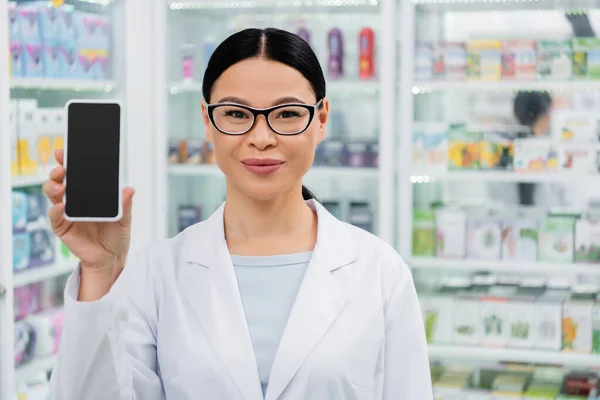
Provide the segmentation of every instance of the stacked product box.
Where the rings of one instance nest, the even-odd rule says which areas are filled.
[[[11,70],[12,76],[32,78],[38,77],[101,80],[109,78],[109,54],[111,35],[111,27],[108,18],[98,15],[74,10],[72,5],[55,6],[50,1],[36,1],[20,4],[12,2],[9,5]]]
[[[10,121],[11,151],[12,156],[11,165],[12,176],[46,175],[56,165],[54,154],[56,150],[64,148],[64,134],[66,126],[66,117],[64,108],[40,108],[35,99],[11,100]]]
[[[538,261],[552,263],[600,263],[600,219],[588,210],[581,212],[565,212],[561,210],[521,209],[509,212],[499,212],[482,208],[464,207],[453,205],[432,210],[418,209],[413,212],[413,256],[429,257],[433,256],[446,259],[496,260],[530,262]]]
[[[453,81],[472,80],[477,81],[522,80],[526,81],[543,80],[593,80],[600,79],[600,38],[577,38],[556,40],[510,39],[501,40],[485,39],[477,39],[465,42],[421,42],[415,46],[415,81],[429,81],[434,80]]]
[[[568,283],[557,281],[546,281],[542,279],[518,279],[507,277],[488,275],[476,275],[470,278],[452,278],[436,289],[425,292],[420,298],[427,339],[429,343],[508,348],[600,354],[598,345],[599,325],[598,316],[600,308],[599,288],[592,285],[582,285],[570,287]]]

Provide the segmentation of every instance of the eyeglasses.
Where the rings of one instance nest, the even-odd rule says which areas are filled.
[[[264,115],[269,127],[276,133],[282,135],[296,135],[305,131],[309,126],[313,120],[317,110],[321,105],[323,100],[321,100],[314,105],[300,104],[285,104],[263,109],[259,109],[234,103],[219,103],[207,105],[208,116],[214,127],[222,133],[229,135],[241,135],[250,131],[254,126],[259,115]]]

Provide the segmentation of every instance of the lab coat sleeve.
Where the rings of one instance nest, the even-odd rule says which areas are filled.
[[[162,384],[158,374],[155,333],[156,321],[156,308],[148,264],[134,258],[126,266],[108,294],[96,302],[77,302],[80,277],[79,267],[69,278],[65,291],[65,319],[60,347],[51,382],[51,398],[60,400],[165,400]]]
[[[427,346],[420,308],[415,288],[410,271],[402,261],[403,274],[393,291],[385,312],[385,344],[383,400],[432,400],[433,398]]]

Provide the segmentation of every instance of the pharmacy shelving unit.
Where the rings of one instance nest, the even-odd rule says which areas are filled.
[[[510,29],[510,38],[569,37],[572,30],[565,17],[566,13],[589,13],[592,23],[598,16],[599,2],[566,2],[559,0],[522,1],[514,0],[491,1],[481,0],[399,0],[400,58],[413,61],[400,63],[398,103],[399,126],[397,168],[398,177],[397,196],[398,201],[397,248],[413,270],[417,283],[420,276],[426,280],[438,273],[442,276],[486,272],[505,276],[512,275],[591,278],[597,280],[600,275],[600,265],[573,263],[567,264],[540,262],[515,262],[460,259],[452,260],[412,256],[413,209],[418,189],[431,188],[418,193],[429,193],[433,198],[447,200],[447,194],[456,184],[467,190],[489,183],[514,182],[547,183],[566,182],[584,185],[599,185],[600,175],[545,173],[518,173],[506,171],[449,171],[429,170],[412,165],[412,134],[415,121],[458,121],[471,122],[467,102],[460,100],[472,96],[497,96],[512,97],[517,91],[545,91],[554,94],[586,93],[597,94],[600,89],[600,81],[577,81],[573,80],[476,82],[416,81],[415,76],[417,43],[441,41],[465,41],[479,37],[507,39],[506,29]],[[431,360],[489,362],[515,362],[562,365],[586,369],[600,366],[600,355],[585,354],[445,345],[430,345],[429,351]],[[512,106],[501,110],[484,110],[494,116],[507,110],[512,114]]]
[[[278,27],[294,31],[303,25],[311,31],[311,43],[327,74],[327,31],[334,27],[340,28],[344,37],[344,79],[327,81],[327,94],[331,101],[332,109],[339,113],[345,124],[348,136],[373,139],[379,142],[379,168],[328,168],[314,167],[305,178],[305,184],[322,200],[368,201],[375,214],[375,228],[378,235],[389,242],[393,242],[394,189],[393,146],[394,135],[396,38],[394,20],[396,5],[394,1],[370,0],[261,0],[248,2],[203,0],[156,2],[156,26],[161,35],[156,46],[156,80],[163,89],[158,91],[156,123],[158,128],[157,145],[159,157],[163,159],[158,168],[158,179],[156,183],[157,215],[165,216],[158,229],[162,238],[178,233],[177,208],[183,204],[201,204],[203,219],[225,199],[225,178],[215,165],[180,165],[167,163],[169,144],[181,139],[205,139],[201,113],[203,68],[208,58],[204,49],[210,38],[216,44],[233,32],[249,27]],[[375,78],[361,81],[358,76],[358,33],[362,27],[371,27],[375,32],[376,53],[375,64]],[[193,45],[195,61],[193,78],[184,80],[182,74],[180,49],[184,44]],[[360,115],[354,111],[359,108],[365,111]]]
[[[0,328],[0,400],[14,400],[16,386],[26,382],[44,372],[50,372],[54,364],[55,357],[36,359],[15,369],[14,362],[14,307],[13,289],[70,274],[78,260],[58,261],[52,265],[13,273],[12,241],[11,190],[18,189],[40,187],[48,177],[41,174],[33,176],[11,176],[11,144],[8,112],[11,99],[37,98],[41,107],[61,107],[70,99],[118,99],[123,106],[124,183],[135,186],[138,198],[146,198],[135,208],[132,245],[136,247],[152,239],[152,198],[149,194],[153,179],[149,173],[153,168],[153,142],[147,139],[148,135],[153,136],[154,123],[146,116],[154,104],[152,96],[155,89],[153,85],[153,72],[147,66],[153,63],[152,39],[147,32],[152,32],[151,26],[153,15],[146,0],[65,0],[76,8],[109,15],[112,22],[112,29],[115,39],[111,47],[112,79],[103,81],[80,79],[58,79],[9,77],[8,62],[0,62]],[[0,45],[0,58],[8,61],[8,0],[0,0]]]

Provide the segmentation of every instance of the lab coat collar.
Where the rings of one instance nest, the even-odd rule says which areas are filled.
[[[247,400],[262,400],[263,396],[255,357],[232,262],[225,239],[223,216],[225,204],[222,204],[207,220],[186,230],[182,249],[188,262],[181,280],[183,293],[203,326],[205,333],[228,369],[243,398]],[[306,274],[287,322],[273,365],[265,400],[276,400],[284,391],[311,352],[315,348],[341,311],[347,297],[346,287],[334,279],[334,271],[354,263],[357,258],[357,246],[347,225],[337,219],[315,200],[308,200],[307,205],[317,212],[318,220],[317,241]]]

